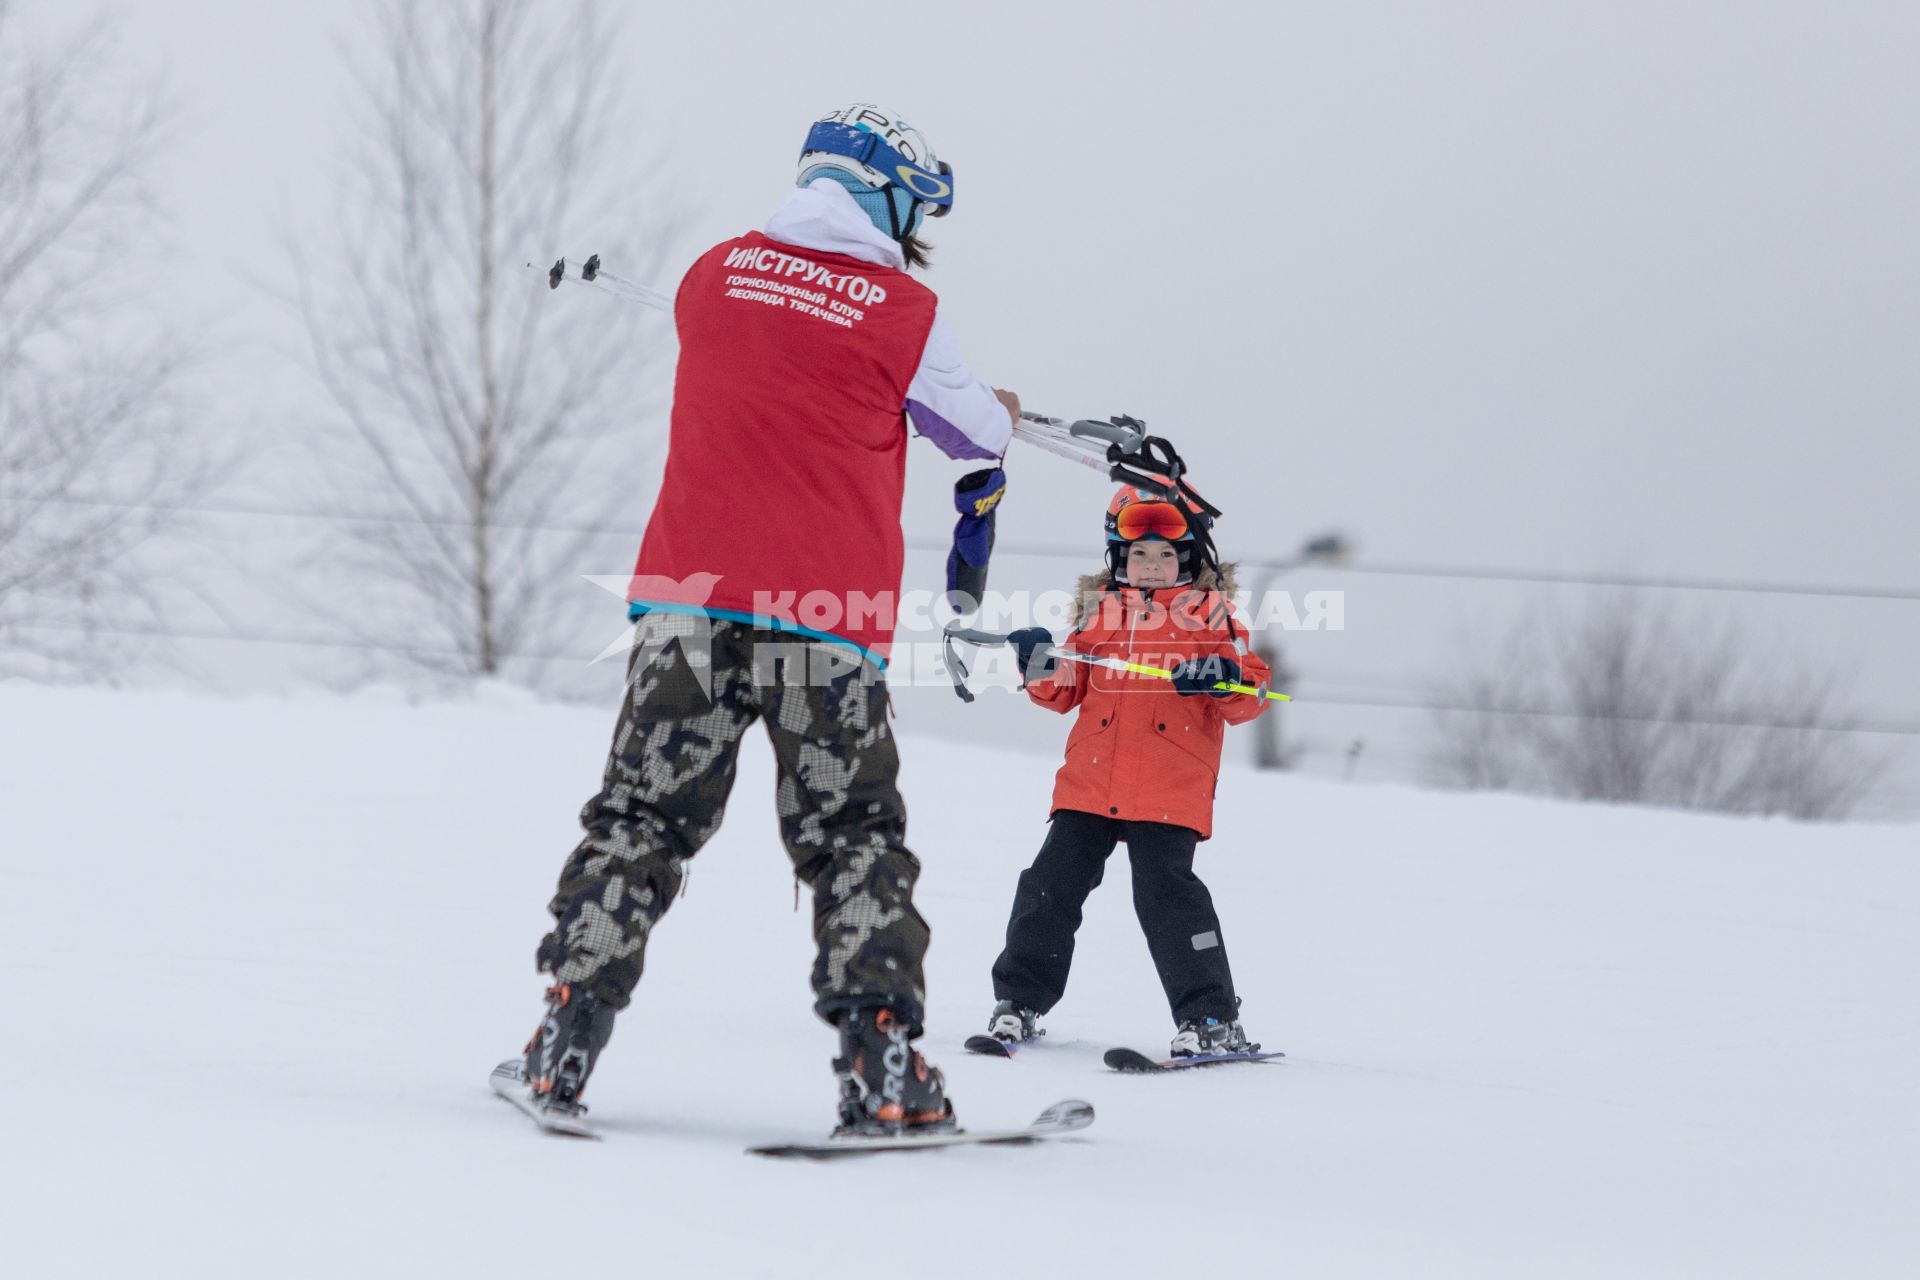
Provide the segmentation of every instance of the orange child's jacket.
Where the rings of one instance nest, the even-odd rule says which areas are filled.
[[[1061,714],[1080,708],[1053,793],[1052,807],[1129,820],[1175,824],[1196,830],[1203,841],[1209,837],[1225,725],[1248,722],[1265,710],[1267,699],[1238,694],[1223,698],[1179,694],[1166,679],[1061,660],[1052,676],[1027,686],[1030,699]],[[1247,631],[1219,591],[1168,587],[1149,594],[1127,588],[1105,592],[1092,615],[1073,632],[1062,647],[1095,657],[1114,657],[1168,670],[1189,659],[1220,655],[1239,663],[1243,683],[1265,690],[1271,677],[1269,666],[1250,650]]]

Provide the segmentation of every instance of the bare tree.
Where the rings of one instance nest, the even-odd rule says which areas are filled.
[[[1431,771],[1443,783],[1474,788],[1509,788],[1585,799],[1819,819],[1843,819],[1887,764],[1854,739],[1834,684],[1777,659],[1764,661],[1760,645],[1724,623],[1689,622],[1671,608],[1628,595],[1576,618],[1548,616],[1523,623],[1499,652],[1465,666],[1466,676],[1444,692],[1429,756]]]
[[[95,670],[107,657],[90,633],[109,609],[118,618],[160,607],[140,554],[180,502],[204,482],[207,465],[187,435],[179,390],[187,349],[142,309],[136,240],[149,235],[154,210],[142,179],[161,138],[165,114],[157,89],[128,89],[114,62],[114,25],[98,20],[60,42],[31,40],[14,5],[0,0],[0,650],[14,667]]]
[[[588,235],[626,270],[652,275],[675,215],[621,196],[621,173],[645,157],[629,140],[613,146],[616,95],[605,54],[613,7],[601,0],[382,0],[378,54],[356,67],[365,116],[331,261],[323,272],[301,257],[300,298],[315,368],[354,446],[328,452],[328,472],[344,504],[388,518],[356,524],[346,564],[382,605],[360,611],[366,628],[416,646],[419,661],[463,675],[495,675],[516,654],[551,646],[576,602],[610,616],[611,602],[580,582],[586,572],[610,573],[606,537],[591,531],[621,517],[637,535],[636,493],[647,491],[642,465],[658,442],[637,427],[660,407],[658,371],[672,347],[666,324],[592,296],[549,295],[543,271],[527,268],[558,256],[561,236]],[[616,540],[621,557],[632,556],[632,534]]]

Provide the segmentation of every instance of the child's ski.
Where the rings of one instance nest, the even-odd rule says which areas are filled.
[[[1156,1060],[1129,1048],[1115,1048],[1105,1052],[1103,1060],[1109,1068],[1125,1073],[1158,1073],[1237,1062],[1258,1062],[1285,1057],[1280,1051],[1204,1055]]]
[[[582,1114],[538,1106],[533,1100],[522,1064],[519,1060],[509,1060],[499,1064],[490,1074],[490,1085],[495,1093],[513,1105],[546,1132],[567,1136],[596,1139],[600,1136],[588,1125]]]
[[[1018,1042],[1002,1040],[992,1035],[977,1034],[970,1037],[965,1041],[963,1047],[969,1052],[989,1056],[1008,1058],[1014,1057],[1023,1046]]]
[[[1027,1128],[1008,1130],[960,1131],[920,1135],[832,1138],[816,1143],[785,1143],[747,1148],[748,1153],[776,1157],[801,1157],[818,1160],[894,1151],[974,1144],[1022,1144],[1059,1137],[1088,1127],[1095,1117],[1092,1105],[1082,1100],[1065,1100],[1048,1107]]]

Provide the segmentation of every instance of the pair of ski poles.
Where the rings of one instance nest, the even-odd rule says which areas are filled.
[[[1099,470],[1113,478],[1157,489],[1180,479],[1177,455],[1171,455],[1174,466],[1166,467],[1166,458],[1154,457],[1143,423],[1125,417],[1110,421],[1084,420],[1073,421],[1025,411],[1013,427],[1013,436],[1026,444],[1070,461]],[[604,269],[597,253],[582,262],[562,257],[547,271],[549,289],[557,289],[562,282],[577,282],[631,303],[671,314],[674,300],[669,294]],[[1124,464],[1135,462],[1140,466],[1128,469]]]
[[[1012,427],[1012,437],[1040,450],[1101,472],[1108,478],[1159,493],[1169,501],[1182,500],[1202,517],[1194,532],[1211,555],[1207,525],[1221,513],[1186,483],[1184,462],[1166,439],[1148,435],[1142,421],[1121,415],[1108,420],[1070,420],[1024,411]],[[569,280],[591,287],[628,302],[671,314],[674,302],[670,295],[605,269],[597,253],[580,262],[562,257],[547,271],[550,290]],[[988,646],[1006,643],[1006,635],[951,626],[947,630],[947,654],[955,675],[956,690],[967,702],[973,699],[963,682],[966,672],[953,648],[953,640]],[[1049,646],[1049,651],[1061,660],[1171,680],[1171,671],[1114,658],[1099,658]],[[1214,689],[1256,696],[1262,692],[1253,686],[1221,682]],[[1269,691],[1264,695],[1270,700],[1291,701],[1289,695]]]
[[[969,673],[954,647],[955,641],[982,647],[994,647],[1008,643],[1010,635],[951,624],[945,628],[947,662],[957,693],[964,701],[971,702],[975,698],[964,682]],[[1062,661],[1129,672],[1167,680],[1173,680],[1172,670],[1112,657],[1100,657],[1047,644],[1039,649]],[[1289,694],[1264,690],[1243,683],[1220,681],[1210,687],[1216,691],[1237,693],[1277,701],[1292,701]]]

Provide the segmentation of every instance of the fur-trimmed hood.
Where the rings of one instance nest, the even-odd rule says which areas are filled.
[[[1070,620],[1072,628],[1078,630],[1094,612],[1101,597],[1114,589],[1110,571],[1104,570],[1078,578]],[[1210,566],[1203,566],[1192,583],[1157,590],[1172,598],[1191,592],[1205,593],[1214,590],[1230,600],[1237,593],[1237,564],[1223,563],[1217,575]]]

